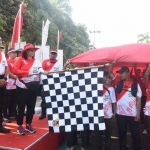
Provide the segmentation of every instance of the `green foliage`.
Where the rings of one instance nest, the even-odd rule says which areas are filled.
[[[70,0],[24,0],[25,8],[26,6],[24,13],[23,11],[24,23],[23,28],[23,32],[21,36],[21,40],[24,41],[39,45],[41,44],[41,42],[42,24],[43,20],[49,19],[51,23],[50,25],[49,34],[48,38],[47,45],[50,45],[51,49],[55,49],[57,44],[57,35],[58,29],[61,33],[62,31],[63,36],[60,40],[60,44],[59,48],[64,50],[64,60],[65,60],[76,55],[89,49],[89,43],[90,43],[88,34],[85,25],[79,24],[75,24],[70,16],[71,16],[71,7],[69,1]],[[19,4],[20,4],[22,0],[1,0],[0,3],[0,32],[4,42],[8,44],[11,40],[13,29],[13,27],[16,15],[19,9]]]
[[[138,35],[138,42],[136,43],[150,43],[150,37],[148,31],[147,33],[141,34]]]

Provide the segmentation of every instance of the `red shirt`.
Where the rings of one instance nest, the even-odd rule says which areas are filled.
[[[15,60],[9,59],[7,59],[8,66],[9,72],[11,72],[12,73],[14,69],[14,64]]]
[[[42,66],[43,70],[50,71],[53,67],[57,61],[57,60],[52,61],[54,62],[50,61],[50,59],[47,59],[42,62]]]
[[[14,74],[15,74],[21,77],[27,77],[29,75],[29,71],[33,64],[35,60],[36,59],[29,59],[25,60],[24,58],[20,57],[18,58],[17,59],[14,63],[14,71],[13,69]]]

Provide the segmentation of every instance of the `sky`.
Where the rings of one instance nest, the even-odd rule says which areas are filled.
[[[86,25],[88,34],[89,34],[90,38],[92,45],[94,42],[94,33],[90,33],[89,31],[96,31],[100,30],[100,33],[96,33],[95,36],[95,47],[97,48],[114,46],[132,43],[137,43],[138,39],[137,35],[147,33],[145,32],[150,32],[150,0],[70,0],[70,2],[72,9],[72,19],[73,19],[75,23],[81,23]],[[95,25],[95,30],[94,28]]]

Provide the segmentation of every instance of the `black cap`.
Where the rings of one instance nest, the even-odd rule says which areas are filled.
[[[119,69],[121,70],[115,71],[118,73],[129,72],[129,68],[125,66],[123,66]]]

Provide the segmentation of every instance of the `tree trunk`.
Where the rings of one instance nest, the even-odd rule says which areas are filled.
[[[5,55],[7,55],[9,44],[10,43],[5,43]]]

